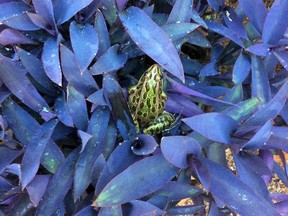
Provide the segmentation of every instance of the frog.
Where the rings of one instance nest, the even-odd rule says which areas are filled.
[[[170,113],[165,110],[166,103],[167,99],[167,95],[163,90],[163,70],[158,64],[154,64],[148,68],[140,78],[137,84],[133,86],[128,89],[128,105],[132,115],[134,123],[139,132],[141,127],[143,133],[153,135],[157,134],[169,129],[171,125],[175,122],[175,117]]]

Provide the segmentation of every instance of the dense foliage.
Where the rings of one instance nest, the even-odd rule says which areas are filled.
[[[288,54],[287,50],[288,38],[287,22],[288,0],[275,0],[269,9],[262,0],[238,0],[236,9],[225,4],[223,0],[137,0],[81,0],[77,1],[57,0],[0,0],[0,7],[0,127],[0,214],[19,215],[172,215],[205,214],[213,215],[230,214],[271,216],[288,214],[288,194],[270,194],[267,187],[274,173],[288,186],[288,173],[283,151],[288,152]],[[174,114],[177,120],[172,128],[156,135],[138,134],[127,104],[127,89],[134,84],[149,66],[156,63],[165,69],[165,90],[168,96],[166,110]],[[226,151],[231,150],[235,165],[235,173],[228,169]],[[177,206],[178,201],[189,197],[193,202],[184,206]],[[282,167],[272,159],[276,153],[282,158]]]

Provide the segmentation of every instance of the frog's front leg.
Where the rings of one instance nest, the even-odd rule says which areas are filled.
[[[146,128],[144,130],[143,128],[143,133],[148,134],[149,134],[153,135],[161,132],[169,128],[174,121],[175,123],[175,118],[172,114],[165,111],[160,115],[154,121],[150,122]]]

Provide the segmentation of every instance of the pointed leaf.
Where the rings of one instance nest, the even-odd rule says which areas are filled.
[[[285,51],[280,51],[278,52],[274,52],[275,57],[276,56],[279,61],[283,66],[286,70],[287,72],[288,70],[288,53]]]
[[[69,109],[64,93],[63,94],[59,96],[59,97],[55,99],[54,108],[56,114],[60,121],[67,126],[72,127],[73,127],[73,120],[70,114]]]
[[[193,215],[193,214],[197,215],[197,213],[200,214],[199,212],[204,210],[205,206],[201,205],[203,206],[194,206],[196,205],[191,206],[187,205],[188,206],[184,205],[186,206],[177,206],[169,209],[168,212],[169,215]],[[209,214],[210,216],[210,211]]]
[[[285,82],[280,89],[276,95],[264,106],[253,115],[245,122],[244,122],[243,126],[257,126],[264,125],[269,119],[273,119],[274,118],[279,114],[283,107],[285,103],[287,98],[288,86],[288,82]]]
[[[144,52],[165,69],[173,75],[184,81],[184,74],[183,67],[176,49],[165,32],[155,23],[151,19],[144,11],[135,7],[131,7],[119,15],[120,18],[127,31],[132,39],[143,52]]]
[[[232,79],[235,84],[239,84],[243,82],[246,78],[248,75],[251,68],[250,57],[249,59],[248,55],[244,54],[241,52],[236,61],[233,68],[233,77]]]
[[[29,144],[35,132],[40,127],[37,121],[29,114],[16,103],[10,99],[6,99],[2,105],[2,109],[3,115],[9,126],[12,129],[13,133],[16,137],[24,146]],[[63,154],[58,146],[50,139],[47,144],[41,159],[41,163],[46,169],[52,173],[54,173],[57,168],[64,158]]]
[[[86,97],[87,96],[95,92],[98,88],[98,87],[94,79],[90,73],[86,71],[82,74],[81,73],[76,63],[76,59],[74,54],[73,53],[73,52],[63,45],[60,45],[60,51],[61,65],[63,73],[66,79],[69,83],[72,86],[78,91]]]
[[[165,211],[164,211],[148,202],[146,202],[139,200],[134,200],[136,201],[132,201],[122,207],[124,216],[125,215],[165,215]]]
[[[36,175],[34,178],[26,188],[30,198],[33,203],[34,206],[36,207],[40,201],[45,192],[49,181],[51,177],[50,175]]]
[[[37,14],[41,16],[43,18],[48,21],[48,22],[52,29],[53,28],[56,26],[55,23],[54,17],[54,13],[53,9],[52,0],[33,0],[33,5]]]
[[[57,171],[53,176],[50,181],[48,185],[45,193],[39,204],[35,214],[37,216],[47,215],[51,215],[64,200],[65,197],[67,193],[70,188],[73,181],[73,177],[75,168],[75,165],[79,155],[79,148],[77,148],[71,153],[69,155],[57,170]]]
[[[36,44],[36,42],[27,37],[20,32],[14,29],[4,29],[4,30],[0,32],[0,44],[6,46],[4,45],[19,44]]]
[[[266,17],[264,25],[262,39],[263,39],[263,43],[272,44],[277,44],[278,42],[283,36],[288,26],[288,22],[286,21],[286,17],[288,13],[288,2],[284,0],[279,0],[281,1],[275,1],[269,11]]]
[[[240,19],[237,14],[232,8],[228,7],[224,12],[225,12],[224,19],[225,23],[228,27],[230,29],[236,33],[242,38],[248,40],[248,37],[245,30],[241,20]]]
[[[259,97],[264,104],[268,102],[270,99],[271,95],[269,81],[268,75],[264,67],[263,61],[257,56],[252,56],[251,60],[252,66],[252,96],[257,97]]]
[[[272,204],[268,202],[261,196],[253,191],[249,186],[244,183],[238,178],[229,170],[223,167],[216,163],[202,157],[197,159],[197,161],[194,165],[198,176],[201,182],[204,183],[205,188],[212,193],[213,196],[217,197],[217,199],[237,213],[241,215],[252,215],[275,216],[280,216],[277,212],[272,206]]]
[[[140,198],[153,192],[162,187],[170,180],[175,176],[179,169],[172,166],[165,159],[162,155],[156,155],[141,160],[136,162],[110,181],[101,192],[93,203],[93,206],[103,207],[107,207],[124,203],[131,201],[131,200]],[[123,187],[126,187],[125,191],[123,191]],[[131,175],[134,178],[130,178]]]
[[[102,11],[97,11],[95,20],[95,24],[94,25],[98,34],[99,44],[99,46],[97,56],[98,57],[102,56],[109,48],[111,46],[110,43],[109,33],[107,28],[105,20],[101,12]]]
[[[172,23],[190,22],[192,5],[193,1],[191,0],[177,0],[174,5],[170,14],[167,21],[167,24]],[[181,13],[178,12],[181,11]]]
[[[2,23],[14,29],[20,30],[23,31],[34,31],[39,29],[39,27],[31,21],[30,16],[29,18],[28,13],[24,13],[26,14],[23,14],[10,18],[6,20],[2,21]]]
[[[99,105],[93,113],[90,121],[93,122],[93,131],[91,131],[94,136],[88,142],[83,151],[80,155],[75,168],[74,185],[74,200],[78,199],[90,184],[92,180],[92,173],[94,165],[95,158],[97,158],[100,154],[104,144],[103,141],[109,121],[110,113],[107,107],[100,107]]]
[[[103,84],[104,95],[105,99],[108,104],[111,111],[113,117],[116,122],[119,131],[124,140],[127,140],[135,138],[137,134],[137,130],[136,128],[126,101],[123,94],[122,90],[118,82],[112,76],[107,73],[104,77]]]
[[[271,49],[272,45],[264,44],[260,43],[262,44],[255,44],[246,48],[246,50],[253,54],[260,56],[268,56],[271,52],[270,47]]]
[[[70,25],[70,36],[72,45],[77,61],[81,74],[85,71],[93,59],[96,55],[98,50],[98,38],[96,30],[92,25],[88,24],[83,25],[77,24],[74,20]]]
[[[184,119],[181,120],[188,125],[191,128],[205,137],[212,140],[228,144],[233,142],[231,141],[230,135],[237,127],[237,122],[231,118],[223,114],[219,113],[207,113],[203,114]],[[209,129],[213,124],[213,130]]]
[[[91,68],[89,72],[93,75],[97,75],[102,74],[105,72],[109,72],[118,70],[123,67],[127,60],[127,56],[126,53],[118,53],[118,51],[119,45],[117,44],[108,49],[107,52],[102,55]]]
[[[56,22],[57,22],[57,25],[59,25],[67,21],[79,11],[90,4],[93,1],[91,0],[74,1],[72,0],[53,0],[53,4]]]
[[[13,1],[15,2],[0,3],[1,10],[0,11],[0,21],[2,21],[19,15],[23,14],[29,10],[29,6],[23,2],[17,2]]]
[[[117,5],[118,9],[118,11],[122,11],[124,9],[125,5],[128,1],[129,0],[116,0]]]
[[[14,159],[16,159],[21,153],[21,151],[17,150],[13,150],[3,146],[1,146],[0,149],[0,171],[1,175],[2,173],[10,163],[12,163]]]
[[[50,138],[58,122],[59,121],[54,119],[44,123],[40,127],[35,133],[31,139],[29,144],[27,146],[24,154],[22,159],[21,168],[21,175],[22,189],[23,189],[29,184],[36,174],[38,170],[40,165],[41,157],[45,149],[46,145]]]
[[[43,66],[41,60],[37,58],[37,57],[26,51],[18,47],[17,48],[17,54],[18,54],[20,58],[22,63],[29,73],[37,82],[50,91],[53,92],[55,91],[55,87],[47,75],[43,68]]]
[[[175,40],[181,39],[196,29],[199,25],[191,23],[173,23],[169,24],[166,24],[161,26],[161,27],[166,33],[172,41],[177,41]]]
[[[244,45],[242,41],[237,34],[232,31],[226,27],[218,23],[214,22],[210,21],[206,21],[206,25],[209,27],[207,28],[213,31],[230,39],[240,46],[244,48]]]
[[[218,10],[223,6],[224,0],[208,0],[208,3],[211,8],[216,11],[220,11]]]
[[[243,9],[245,13],[248,17],[251,22],[255,27],[258,31],[260,33],[262,32],[264,23],[267,13],[267,9],[263,1],[264,0],[252,0],[254,1],[248,0],[239,0],[239,6]]]
[[[201,147],[198,142],[194,139],[190,137],[184,136],[172,136],[170,137],[166,137],[162,138],[161,143],[161,148],[163,155],[169,163],[173,164],[175,166],[180,168],[184,168],[188,167],[187,161],[187,157],[188,157],[192,155],[199,156],[201,153]]]
[[[115,0],[104,0],[106,1],[101,1],[100,6],[102,8],[102,12],[105,18],[109,25],[110,26],[114,26],[117,19],[117,13],[118,13],[116,5]]]
[[[264,144],[265,146],[268,139],[269,139],[272,134],[272,132],[271,130],[273,125],[272,124],[271,120],[268,120],[257,132],[242,148],[245,149],[258,149],[262,147]]]
[[[55,39],[49,38],[45,43],[43,48],[42,59],[44,69],[49,78],[58,85],[61,86],[62,86],[62,75],[60,67],[59,52],[59,48],[58,43]]]
[[[117,146],[117,147],[112,153],[104,167],[102,172],[99,177],[99,179],[96,186],[95,195],[98,195],[103,189],[113,178],[126,169],[141,158],[133,153],[131,150],[131,147],[133,143],[134,142],[129,140],[124,142]]]
[[[88,115],[87,110],[86,101],[83,95],[74,88],[73,86],[69,85],[68,84],[67,91],[67,101],[69,109],[70,114],[73,120],[73,122],[76,128],[81,130],[85,131],[88,124]]]
[[[34,110],[35,111],[40,113],[44,111],[50,114],[50,116],[45,117],[44,112],[42,117],[47,120],[53,116],[52,112],[49,106],[46,102],[34,87],[30,81],[25,75],[23,71],[11,60],[7,58],[2,58],[4,59],[0,59],[1,60],[0,69],[0,79],[6,86],[16,97],[30,108]]]

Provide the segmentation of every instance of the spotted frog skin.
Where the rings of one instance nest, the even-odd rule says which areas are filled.
[[[143,133],[150,134],[154,135],[163,131],[169,128],[170,126],[175,120],[174,116],[168,112],[164,111],[166,103],[167,96],[163,90],[163,71],[158,64],[154,64],[143,74],[136,85],[131,87],[128,92],[129,94],[128,104],[133,116],[134,122],[138,130],[143,127]]]

